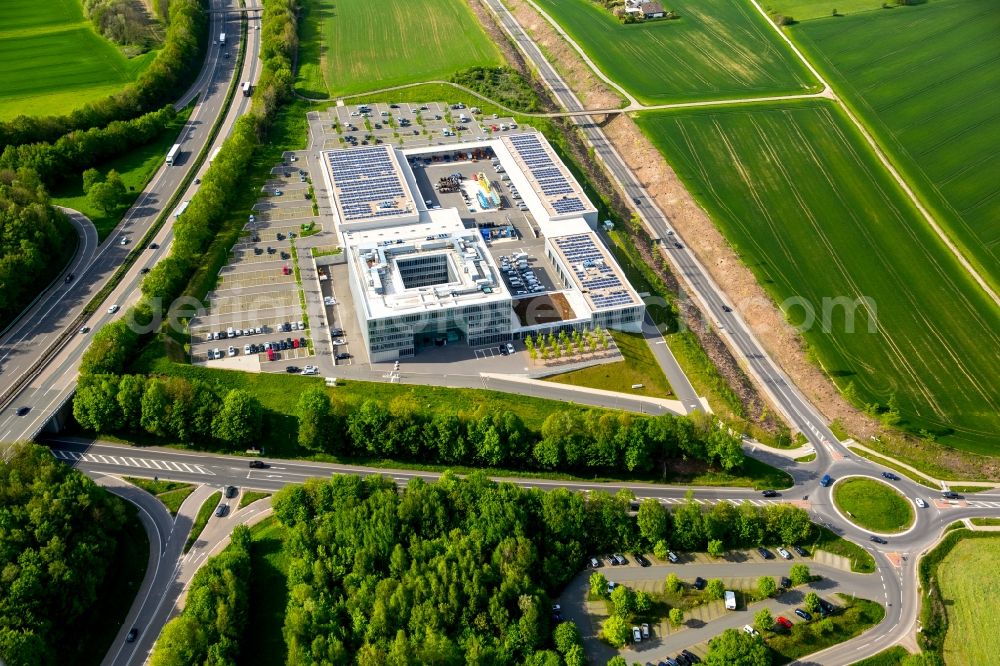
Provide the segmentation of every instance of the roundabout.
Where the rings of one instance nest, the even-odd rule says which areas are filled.
[[[870,477],[862,476],[852,476],[837,481],[832,490],[835,508],[844,518],[858,527],[879,534],[899,534],[909,531],[914,525],[916,516],[913,505],[901,492],[888,484]]]

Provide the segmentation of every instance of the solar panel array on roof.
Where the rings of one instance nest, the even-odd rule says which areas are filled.
[[[551,239],[564,256],[582,289],[589,290],[588,296],[596,309],[635,304],[634,299],[620,279],[612,265],[608,263],[602,250],[596,245],[593,236],[586,234],[575,234]]]
[[[404,206],[408,196],[387,146],[334,151],[327,153],[337,198],[345,221],[401,215],[410,212],[409,206]]]
[[[573,193],[574,189],[566,178],[562,169],[554,161],[539,139],[537,135],[529,133],[508,136],[508,139],[538,184],[542,192],[548,196]],[[581,202],[575,197],[567,200],[575,200],[580,204],[580,208],[574,208],[570,210],[585,210]]]

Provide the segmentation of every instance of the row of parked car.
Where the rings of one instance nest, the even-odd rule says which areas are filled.
[[[658,666],[688,666],[701,662],[700,658],[686,649],[681,651],[678,655],[672,658],[667,658],[658,662]]]

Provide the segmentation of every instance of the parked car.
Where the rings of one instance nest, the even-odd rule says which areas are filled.
[[[628,564],[628,560],[621,554],[615,553],[613,556],[616,561],[618,565],[624,565]]]
[[[679,560],[678,556],[672,551],[668,551],[668,555],[667,556],[668,560],[672,563],[677,563]]]
[[[791,589],[792,585],[790,578],[786,577],[780,577],[780,588],[786,590]]]
[[[752,636],[760,636],[759,632],[753,627],[748,624],[743,626],[743,631]]]
[[[775,622],[782,627],[786,629],[792,629],[792,623],[788,619],[783,616],[780,616],[776,618]]]
[[[336,360],[344,360],[349,359],[351,358],[351,354],[346,352],[343,352],[336,354]]]
[[[641,642],[642,638],[640,627],[634,626],[632,630],[634,642]]]
[[[221,517],[225,516],[228,511],[228,505],[224,504],[220,504],[217,508],[215,512],[215,517]]]
[[[641,633],[643,639],[650,639],[650,628],[648,623],[643,623],[641,626]]]
[[[685,649],[686,650],[682,650],[682,654],[692,663],[700,663],[700,658],[696,655]]]
[[[788,560],[792,559],[791,555],[788,550],[780,546],[777,550],[778,554],[784,559]]]
[[[608,581],[607,586],[607,591],[609,595],[612,593],[617,586],[617,583],[613,581]]]
[[[696,577],[694,581],[693,586],[696,590],[702,590],[706,588],[707,582],[704,578],[700,577]]]
[[[601,562],[598,558],[594,557],[590,557],[590,566],[595,569],[600,567],[601,566]]]
[[[773,559],[773,554],[769,551],[762,547],[758,547],[757,552],[765,559]]]
[[[637,553],[633,555],[637,563],[639,563],[641,567],[647,567],[651,566],[650,560],[641,554]]]
[[[811,614],[800,608],[796,608],[794,613],[806,621],[810,621],[812,618]]]
[[[808,552],[801,546],[796,545],[792,546],[793,550],[801,557],[808,557]]]

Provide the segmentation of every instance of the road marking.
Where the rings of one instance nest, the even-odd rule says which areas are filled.
[[[113,465],[123,467],[135,467],[141,469],[150,469],[162,471],[177,471],[203,475],[214,476],[214,472],[198,464],[188,464],[150,459],[130,457],[117,457],[63,450],[49,449],[56,459],[79,462],[80,461],[91,463]]]

